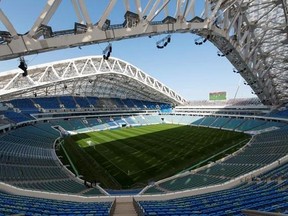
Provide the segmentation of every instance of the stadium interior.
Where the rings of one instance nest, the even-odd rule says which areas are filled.
[[[221,1],[206,0],[210,11],[204,14],[202,18],[195,16],[190,22],[189,32],[198,34],[206,40],[210,40],[232,64],[237,68],[237,72],[246,80],[256,94],[256,98],[238,98],[226,100],[212,100],[188,101],[167,86],[131,64],[120,59],[108,56],[90,56],[65,60],[29,67],[24,76],[21,70],[6,71],[0,74],[0,215],[145,215],[216,215],[288,215],[288,120],[287,97],[287,77],[283,78],[287,70],[287,53],[276,59],[267,58],[264,63],[259,61],[247,62],[255,58],[242,58],[242,51],[246,54],[252,50],[241,50],[236,43],[248,43],[252,36],[257,38],[250,43],[256,44],[259,39],[249,28],[258,29],[255,34],[261,34],[262,24],[251,24],[255,18],[261,20],[263,16],[254,14],[255,6],[248,1]],[[198,129],[213,129],[217,131],[237,132],[246,135],[244,142],[233,144],[222,151],[201,159],[201,163],[193,164],[161,179],[145,181],[145,185],[128,188],[107,188],[101,181],[101,176],[95,181],[85,179],[64,142],[64,138],[95,132],[96,136],[102,131],[119,132],[131,128],[140,129],[154,125],[168,125],[187,126]],[[0,31],[1,60],[9,59],[39,51],[39,47],[21,51],[13,51],[13,43],[19,39],[11,37],[14,31],[10,25],[7,31]],[[127,11],[124,24],[113,26],[107,21],[107,14],[97,25],[103,24],[96,31],[117,31],[127,27],[132,28],[130,37],[137,35],[137,26],[140,21],[138,14]],[[178,23],[179,17],[168,16],[162,21],[153,21],[157,4],[145,18],[149,21],[145,35],[149,35],[150,27],[160,26],[154,34],[161,34],[174,25],[180,30],[187,31],[186,27]],[[33,42],[31,46],[39,40],[46,40],[72,34],[72,37],[86,34],[86,30],[77,34],[73,31],[53,32],[47,36],[47,26],[43,24],[41,29],[31,31],[37,40]],[[281,44],[281,49],[271,38],[274,32],[270,32],[257,53],[258,57],[267,51],[267,42],[270,38],[276,51],[287,52],[287,25],[284,30],[270,25],[271,30],[285,34],[286,42]],[[282,0],[271,3],[285,15],[279,15],[282,22],[285,18],[287,23],[287,2]],[[227,27],[237,29],[240,25],[239,35],[233,35],[220,32]],[[258,4],[266,2],[267,6],[259,12],[270,17],[270,2],[259,0]],[[95,161],[95,170],[100,169],[111,175],[103,165]],[[248,10],[247,17],[241,16],[241,24],[238,19],[244,7]],[[262,76],[254,71],[271,70]],[[189,1],[176,1],[191,7]],[[0,8],[0,21],[6,20]],[[43,52],[54,48],[42,46]],[[180,139],[181,134],[173,134],[176,140]],[[105,38],[90,43],[102,42],[109,39]],[[85,142],[90,146],[95,148],[96,144]],[[133,171],[127,170],[127,176],[131,176]],[[5,48],[10,43],[12,52]],[[23,41],[30,40],[24,34]],[[202,23],[208,24],[202,29]],[[274,61],[279,66],[274,68]],[[250,30],[246,35],[245,28]],[[234,20],[234,13],[238,14]]]
[[[103,215],[112,214],[118,198],[123,197],[126,202],[132,203],[138,214],[149,215],[159,215],[168,213],[172,215],[207,214],[242,214],[240,210],[247,209],[263,211],[285,212],[287,208],[288,130],[286,109],[273,110],[268,106],[263,105],[257,98],[213,101],[186,101],[167,87],[166,92],[159,91],[156,98],[150,96],[150,91],[155,91],[153,87],[138,80],[133,88],[125,86],[126,79],[117,79],[117,84],[124,94],[120,95],[121,91],[113,89],[109,72],[104,75],[100,74],[102,91],[95,91],[91,95],[91,87],[97,88],[98,73],[91,72],[82,77],[76,74],[77,83],[81,83],[81,89],[74,83],[73,76],[69,75],[69,81],[57,80],[50,84],[37,82],[37,88],[30,84],[24,91],[16,87],[12,88],[9,93],[3,93],[1,105],[1,139],[0,174],[2,190],[1,201],[3,205],[1,211],[8,214],[28,213],[35,214],[42,212],[54,215],[59,207],[66,213],[92,214]],[[148,182],[146,186],[127,190],[102,188],[99,182],[89,182],[81,178],[81,174],[71,171],[58,157],[55,151],[60,148],[63,137],[94,131],[110,130],[156,124],[171,124],[213,128],[220,130],[236,131],[252,135],[252,139],[235,152],[216,160],[210,159],[210,162],[155,182]],[[31,78],[35,74],[44,79],[47,68],[57,68],[60,64],[67,65],[71,63],[97,61],[100,66],[105,61],[100,57],[87,57],[89,58],[74,59],[59,63],[51,63],[31,70]],[[20,73],[1,76],[2,87]],[[121,60],[112,58],[105,64],[114,65]],[[220,196],[227,200],[224,205],[215,201]],[[72,207],[76,202],[82,202],[81,207]],[[36,198],[40,203],[36,206],[32,205]],[[146,85],[146,90],[138,92],[137,87],[141,89]],[[17,199],[18,206],[10,203]],[[251,195],[255,193],[255,199],[251,202]],[[75,92],[75,88],[80,91],[74,94],[64,92]],[[62,90],[51,91],[56,86]],[[91,209],[91,202],[98,202]],[[26,202],[25,195],[32,197]],[[128,75],[122,72],[122,78]],[[42,95],[49,90],[49,95]],[[14,86],[20,86],[15,81]],[[141,71],[144,76],[149,76]],[[276,196],[272,201],[271,196]],[[167,92],[173,92],[170,96]]]

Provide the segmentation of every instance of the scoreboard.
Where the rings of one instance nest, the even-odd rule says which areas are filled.
[[[227,93],[225,92],[212,92],[210,93],[209,94],[209,100],[226,100],[226,97]]]

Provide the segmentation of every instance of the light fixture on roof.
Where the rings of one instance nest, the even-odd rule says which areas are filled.
[[[158,49],[162,49],[168,45],[169,42],[170,44],[171,40],[171,35],[169,35],[165,37],[157,42],[156,45]]]
[[[127,11],[124,16],[125,20],[123,24],[123,27],[131,28],[137,26],[140,21],[139,15],[133,12],[129,11]]]
[[[10,43],[12,41],[12,37],[10,33],[6,31],[0,31],[0,44],[6,43]]]
[[[206,43],[206,41],[210,38],[210,34],[209,36],[208,34],[206,38],[200,37],[194,40],[196,46],[197,45],[201,45],[205,43]]]
[[[221,57],[223,57],[229,55],[233,50],[234,49],[230,49],[228,50],[224,53],[223,53],[219,51],[217,51],[217,55]]]
[[[88,32],[87,31],[87,25],[86,25],[79,23],[75,22],[74,27],[74,34],[80,34]]]
[[[109,29],[111,22],[109,19],[106,19],[102,27],[100,28],[104,31],[105,31]]]
[[[38,38],[42,36],[44,37],[44,39],[53,37],[53,34],[52,27],[47,25],[41,24],[37,30],[34,36],[32,37],[34,38]]]
[[[22,73],[23,77],[26,77],[28,75],[27,66],[27,65],[23,56],[21,56],[20,59],[20,63],[18,67],[19,68],[22,70],[23,70],[23,75]]]
[[[246,68],[242,69],[243,70],[238,70],[238,71],[234,68],[233,67],[233,72],[236,73],[242,73],[246,71]]]
[[[108,43],[110,44],[103,50],[103,58],[104,60],[108,60],[110,56],[110,55],[112,52],[112,44]]]

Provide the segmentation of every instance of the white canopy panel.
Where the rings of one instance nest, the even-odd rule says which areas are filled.
[[[76,95],[87,96],[108,97],[127,98],[178,104],[183,104],[186,100],[165,85],[134,66],[126,62],[116,58],[109,58],[109,60],[105,60],[100,56],[90,56],[49,63],[41,65],[34,66],[28,69],[28,75],[23,77],[23,72],[19,69],[17,70],[4,72],[0,74],[0,100],[11,99],[15,97],[51,96],[58,95]]]

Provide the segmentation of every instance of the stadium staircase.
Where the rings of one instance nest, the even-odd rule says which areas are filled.
[[[113,215],[116,216],[135,216],[139,215],[137,214],[133,203],[133,199],[131,198],[130,200],[126,200],[126,198],[124,202],[124,200],[116,199],[115,208]]]

